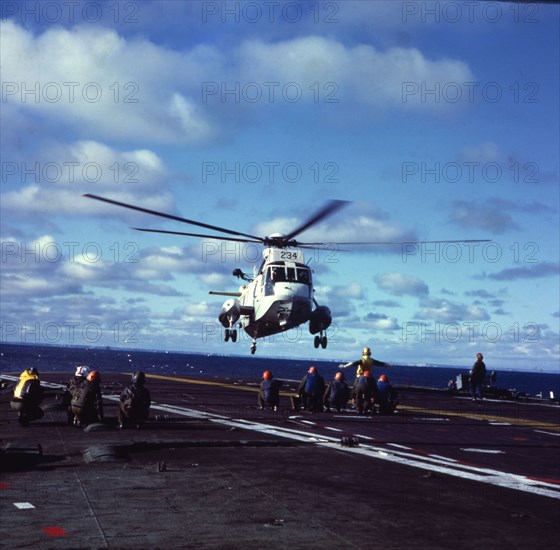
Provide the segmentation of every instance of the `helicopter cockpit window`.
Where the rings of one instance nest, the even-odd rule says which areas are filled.
[[[271,267],[270,273],[271,277],[270,277],[273,282],[282,282],[286,280],[285,271],[283,267]]]
[[[309,284],[310,282],[309,270],[305,269],[298,268],[297,271],[297,279],[299,283],[305,284]]]
[[[296,280],[296,272],[295,268],[291,267],[288,267],[287,270],[287,281],[291,282],[295,282]]]

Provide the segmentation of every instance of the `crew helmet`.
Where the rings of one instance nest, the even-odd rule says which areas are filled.
[[[138,385],[143,386],[145,382],[145,376],[144,372],[140,371],[138,371],[133,374],[131,379],[132,383]]]
[[[96,381],[100,381],[100,375],[98,371],[94,370],[93,370],[87,374],[87,380],[91,382]]]
[[[378,381],[383,382],[388,382],[389,380],[387,375],[383,374],[379,377]]]
[[[263,372],[263,379],[268,380],[272,379],[273,377],[272,373],[269,371],[267,370]]]
[[[86,377],[87,377],[91,370],[88,366],[79,366],[76,368],[75,375],[75,376]]]
[[[364,347],[363,350],[363,355],[368,356],[372,355],[371,354],[371,349],[368,347]]]
[[[317,374],[318,372],[317,368],[314,366],[310,366],[308,370],[308,373],[313,374]]]
[[[341,381],[345,379],[344,374],[343,372],[339,371],[335,374],[335,379]]]

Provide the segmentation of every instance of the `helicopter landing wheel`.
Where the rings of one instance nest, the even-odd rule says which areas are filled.
[[[251,345],[250,352],[252,355],[255,354],[256,350],[257,347],[255,343],[254,343]]]
[[[322,334],[320,335],[316,335],[314,339],[314,346],[317,350],[320,346],[322,349],[326,349],[328,341],[327,336]]]
[[[237,340],[237,330],[235,329],[231,329],[230,334],[230,335],[232,342],[236,342]]]
[[[230,329],[228,328],[226,328],[224,334],[224,341],[227,342],[229,341],[230,337]]]

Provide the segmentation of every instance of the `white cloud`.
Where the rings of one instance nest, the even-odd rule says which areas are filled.
[[[417,296],[427,295],[429,293],[429,289],[425,282],[414,276],[405,275],[400,273],[390,273],[386,274],[380,274],[375,276],[374,279],[379,288],[393,295],[398,296],[408,295]]]

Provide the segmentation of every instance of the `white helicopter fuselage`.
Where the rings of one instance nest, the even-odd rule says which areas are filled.
[[[330,311],[324,306],[317,306],[313,293],[312,271],[304,262],[304,253],[300,250],[290,250],[274,248],[267,248],[263,253],[264,261],[258,272],[249,284],[241,286],[238,293],[232,293],[237,297],[228,299],[223,305],[219,318],[226,331],[232,329],[235,324],[244,329],[254,340],[286,331],[310,321],[310,332],[314,334],[328,328],[331,322]]]

